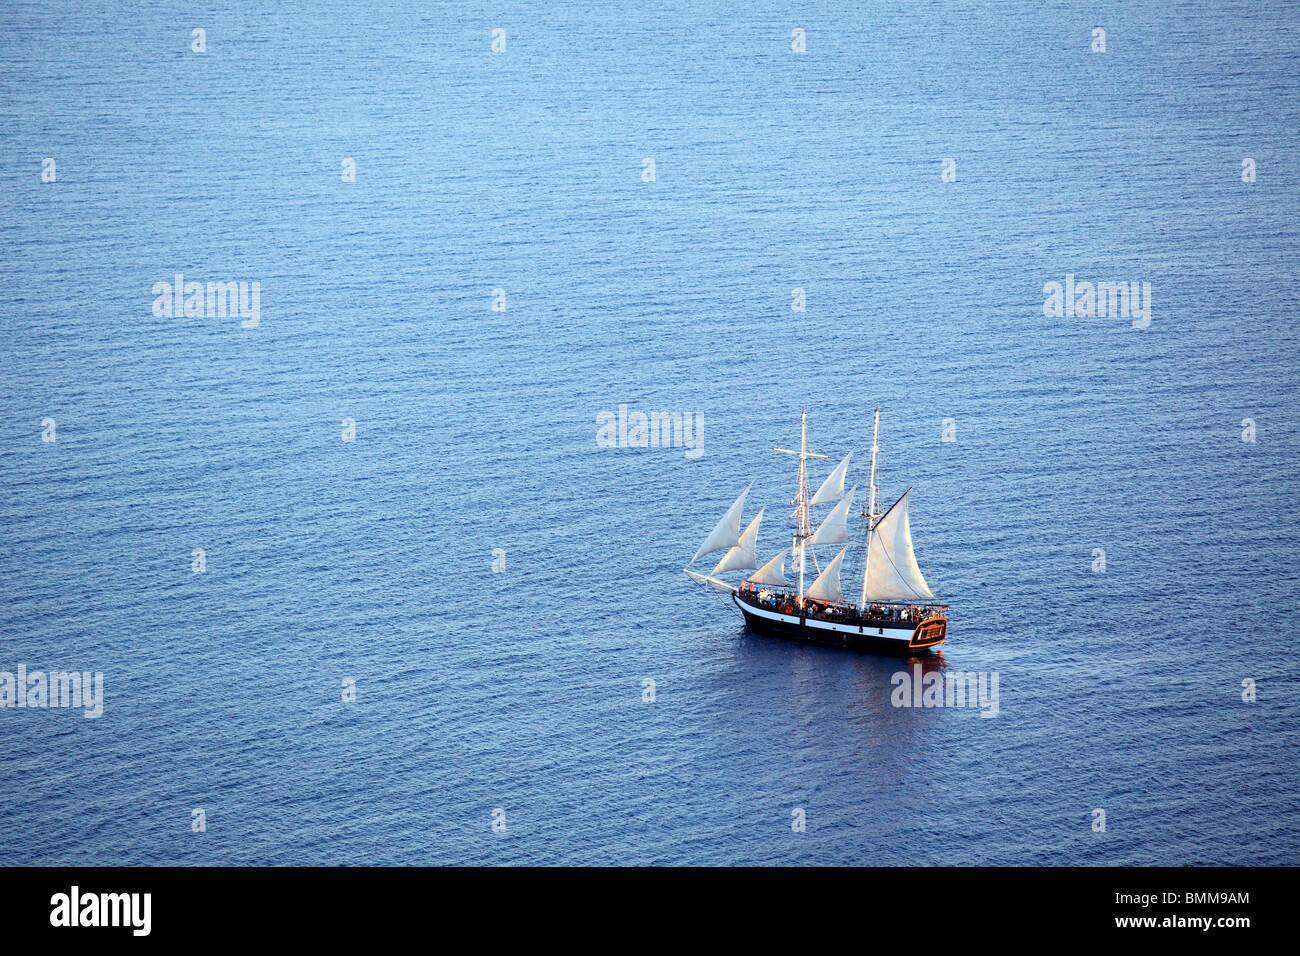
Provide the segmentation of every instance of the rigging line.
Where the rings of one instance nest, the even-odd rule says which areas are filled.
[[[887,549],[882,546],[881,550],[895,572],[897,578],[900,582],[903,581],[903,577],[890,556]],[[918,600],[927,600],[919,595],[914,588],[908,587],[913,593],[913,597]]]
[[[812,553],[813,557],[814,564],[817,569],[818,576],[822,573],[822,570],[818,564],[816,556],[815,547],[810,545],[808,550]],[[850,541],[845,544],[851,545],[853,541]],[[833,544],[832,547],[833,550]]]
[[[815,569],[819,576],[822,570],[819,563],[816,552],[816,546],[811,543],[811,535],[815,534],[817,530],[813,530],[810,534],[809,543],[806,549],[811,553]],[[809,506],[809,524],[810,528],[814,524],[811,506]]]
[[[865,561],[867,552],[870,545],[870,529],[863,532],[858,542],[849,541],[850,544],[857,543],[862,543],[862,553],[864,557],[864,564],[861,570],[865,573],[866,569]],[[856,561],[856,552],[853,558],[853,562],[850,566],[851,572],[851,576],[856,576],[858,572]]]
[[[919,544],[920,544],[926,566],[927,583],[931,583],[931,590],[934,591],[937,585],[937,579],[933,576],[931,567],[929,564],[923,538],[919,533],[916,537]]]

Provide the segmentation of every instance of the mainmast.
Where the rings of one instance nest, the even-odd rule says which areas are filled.
[[[798,482],[796,496],[794,500],[796,524],[792,547],[797,551],[799,558],[799,576],[798,599],[799,606],[803,607],[805,563],[805,541],[812,534],[809,513],[806,462],[807,458],[829,458],[827,455],[808,453],[806,449],[806,407],[801,412],[801,440],[799,452],[773,447],[773,451],[799,456]]]
[[[863,512],[863,516],[866,520],[867,530],[862,586],[859,608],[860,613],[865,613],[867,602],[867,587],[870,555],[871,535],[876,515],[876,500],[877,490],[875,477],[878,446],[879,414],[879,407],[876,406],[874,418],[871,466],[869,484],[869,505],[867,510]]]

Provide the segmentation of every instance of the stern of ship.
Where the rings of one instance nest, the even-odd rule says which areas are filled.
[[[913,649],[931,648],[942,644],[946,638],[947,619],[943,616],[933,616],[922,621],[917,625],[909,642],[909,647]]]

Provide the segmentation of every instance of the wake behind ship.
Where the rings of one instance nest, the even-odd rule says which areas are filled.
[[[876,466],[879,430],[879,408],[875,414],[867,507],[860,514],[864,518],[862,583],[857,601],[846,599],[841,589],[841,570],[851,538],[848,523],[856,486],[844,492],[851,452],[834,468],[815,493],[809,496],[807,460],[830,457],[807,452],[806,410],[801,417],[800,451],[774,447],[773,451],[798,456],[799,466],[791,545],[758,567],[756,540],[764,509],[740,532],[743,509],[750,488],[744,490],[715,527],[690,563],[718,550],[726,553],[708,574],[686,569],[687,576],[729,596],[748,624],[756,629],[812,643],[914,654],[939,646],[946,640],[948,606],[937,601],[919,568],[913,547],[908,510],[909,488],[889,507],[877,513]],[[822,568],[816,548],[843,544],[839,551]],[[794,554],[798,575],[795,585],[786,581],[785,559]],[[719,576],[723,573],[757,569],[734,586]],[[827,505],[833,506],[814,531],[813,508]],[[811,584],[804,587],[809,560],[817,573]]]

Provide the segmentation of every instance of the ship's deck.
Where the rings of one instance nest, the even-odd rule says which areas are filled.
[[[870,605],[867,614],[860,614],[856,605],[805,600],[804,614],[815,619],[854,625],[889,625],[898,626],[915,625],[930,618],[947,616],[948,606],[936,603],[905,604],[901,603],[879,603]],[[782,613],[799,614],[796,593],[767,588],[770,597],[767,602],[760,599],[758,591],[742,587],[735,592],[738,599],[752,606]]]

